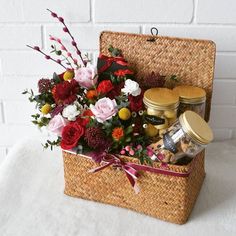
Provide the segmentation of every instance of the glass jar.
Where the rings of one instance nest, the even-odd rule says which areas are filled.
[[[187,156],[191,158],[195,157],[198,153],[202,151],[206,146],[208,144],[213,140],[213,134],[211,129],[204,119],[194,112],[190,111],[187,111],[180,115],[179,119],[172,125],[158,142],[152,143],[149,147],[153,150],[154,154],[152,158],[153,160],[157,160],[168,163],[175,163],[184,156]]]
[[[147,110],[147,114],[145,118],[147,122],[148,123],[152,125],[156,128],[158,132],[165,130],[177,119],[177,111],[179,103],[179,97],[177,93],[169,89],[165,88],[152,88],[145,91],[143,101]]]
[[[180,102],[178,110],[178,116],[179,116],[184,112],[188,110],[190,110],[195,112],[201,116],[203,119],[205,115],[205,110],[206,94],[205,90],[201,88],[197,87],[190,86],[186,86],[182,85],[184,86],[179,86],[174,88],[173,91],[177,92],[179,95]]]

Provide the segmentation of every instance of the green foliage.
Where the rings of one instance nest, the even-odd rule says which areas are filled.
[[[57,75],[58,74],[54,72],[53,75],[53,79],[52,80],[54,84],[59,84],[61,81],[60,77]]]
[[[117,108],[120,109],[124,107],[128,107],[129,105],[128,97],[125,95],[122,95],[115,97],[117,104]]]
[[[180,79],[175,75],[171,75],[171,77],[169,79],[176,82],[179,82]]]
[[[44,116],[40,117],[40,114],[36,113],[38,114],[32,115],[30,116],[33,118],[32,123],[36,125],[40,128],[44,126],[47,126],[50,120],[51,119]]]
[[[120,54],[122,54],[120,49],[116,48],[114,48],[111,44],[108,49],[108,50],[114,58],[115,57],[122,55]]]
[[[61,141],[61,138],[59,137],[58,136],[57,140],[51,141],[52,140],[47,140],[45,144],[42,144],[42,145],[45,149],[50,148],[52,151],[55,146],[59,146]]]
[[[30,102],[34,102],[35,100],[35,98],[34,93],[32,89],[28,90],[29,89],[25,89],[22,93],[24,95],[28,94],[30,96],[28,98]]]
[[[29,96],[28,98],[30,102],[35,102],[36,104],[36,108],[38,107],[40,108],[47,103],[51,105],[55,104],[55,102],[53,96],[51,92],[46,92],[36,95],[34,93],[32,89],[28,90],[28,89],[25,90],[21,93],[25,95],[28,94]]]

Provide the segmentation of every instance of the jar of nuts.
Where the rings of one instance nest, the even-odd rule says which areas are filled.
[[[150,145],[149,147],[153,150],[154,154],[152,158],[153,160],[157,160],[168,163],[175,163],[184,156],[187,156],[191,158],[195,157],[198,153],[202,151],[206,146],[208,144],[213,140],[213,134],[211,129],[204,119],[194,112],[190,111],[187,111],[180,115],[179,119],[173,124],[163,136],[163,138],[157,142]]]
[[[150,124],[156,128],[157,132],[155,133],[163,134],[170,125],[176,120],[177,116],[177,111],[179,103],[179,97],[177,93],[169,89],[165,88],[152,88],[145,91],[143,101],[147,110],[147,114],[145,118],[148,124]]]
[[[205,115],[205,109],[206,93],[204,89],[198,87],[188,86],[182,85],[184,86],[179,86],[174,88],[173,91],[177,92],[179,95],[180,102],[178,110],[178,116],[184,112],[188,110],[191,110],[195,112],[201,116],[203,119]]]

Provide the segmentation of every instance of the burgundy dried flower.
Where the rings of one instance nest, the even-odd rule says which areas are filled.
[[[86,129],[85,134],[85,139],[89,147],[95,149],[99,147],[103,148],[104,144],[105,145],[104,141],[106,141],[106,139],[103,130],[99,127],[90,127]],[[105,147],[104,148],[105,150]]]
[[[40,79],[38,82],[38,87],[39,93],[49,92],[47,91],[51,90],[52,86],[51,80],[49,79]]]
[[[64,105],[73,103],[77,98],[77,94],[79,91],[79,85],[77,81],[73,79],[74,80],[68,81],[64,81],[54,86],[52,90],[53,97],[56,103],[56,104],[61,105],[59,104],[64,104]]]
[[[52,58],[48,55],[45,55],[45,58],[48,60]]]
[[[155,73],[153,70],[150,75],[149,75],[142,81],[141,82],[141,87],[142,87],[146,89],[154,87],[163,87],[165,83],[165,76],[161,76],[159,73]]]

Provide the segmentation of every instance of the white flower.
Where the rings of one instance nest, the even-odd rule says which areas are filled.
[[[74,103],[74,104],[66,106],[63,110],[62,113],[63,117],[67,118],[70,121],[74,121],[76,120],[76,116],[77,116],[82,113],[81,112],[82,106],[80,104],[76,103]]]
[[[125,82],[124,88],[121,89],[121,91],[127,95],[137,96],[141,94],[141,90],[138,83],[130,79],[127,79]]]

